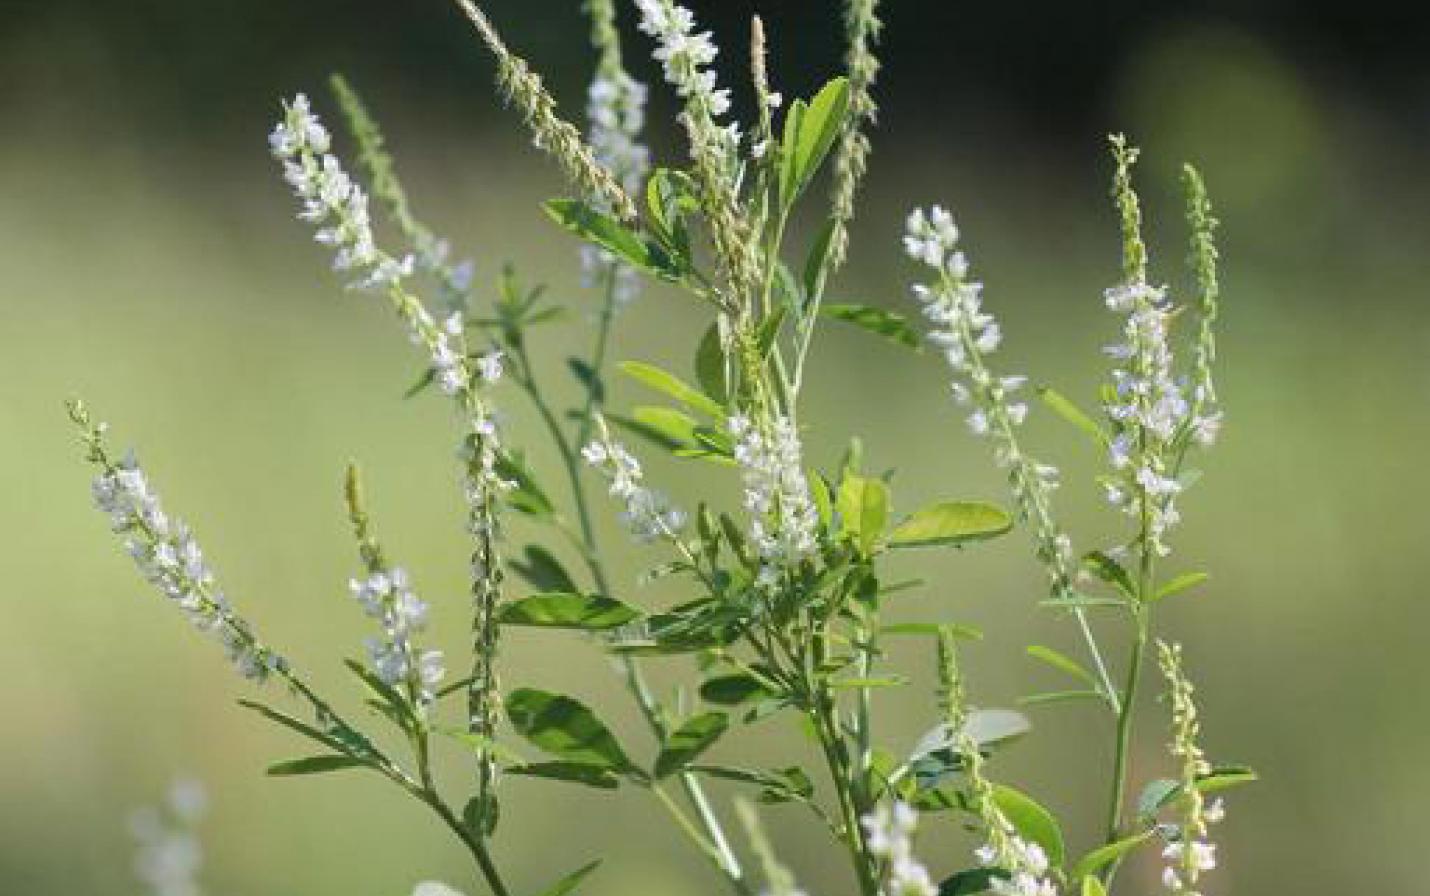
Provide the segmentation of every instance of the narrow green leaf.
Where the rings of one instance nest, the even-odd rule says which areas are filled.
[[[945,623],[909,622],[885,625],[880,628],[880,634],[888,636],[928,636],[937,637],[946,632],[953,637],[969,640],[981,640],[984,632],[974,627],[961,624]]]
[[[597,859],[591,862],[564,877],[552,886],[537,896],[566,896],[574,890],[584,879],[598,868],[602,860]]]
[[[1099,878],[1090,876],[1082,878],[1081,891],[1081,896],[1107,896],[1106,890]]]
[[[673,375],[653,365],[628,360],[618,366],[626,374],[649,388],[667,395],[681,402],[691,408],[702,412],[717,420],[724,420],[724,408],[713,399],[685,383]]]
[[[564,229],[589,242],[595,243],[627,263],[656,277],[671,281],[679,281],[681,272],[662,250],[622,224],[617,219],[578,200],[556,199],[547,202],[544,207],[549,217]]]
[[[945,502],[921,509],[899,524],[892,533],[889,543],[891,547],[913,547],[939,545],[958,545],[994,537],[1008,532],[1012,526],[1012,519],[1004,510],[990,503],[971,501],[967,502]]]
[[[1093,690],[1070,690],[1064,691],[1043,693],[1020,697],[1018,701],[1019,705],[1028,707],[1086,700],[1095,700],[1099,701],[1105,699],[1101,692]]]
[[[515,483],[515,487],[505,491],[505,502],[516,511],[543,518],[552,516],[555,511],[554,505],[537,481],[534,473],[530,468],[521,454],[513,452],[499,454],[496,461],[496,471],[505,480]]]
[[[803,271],[802,283],[807,301],[813,301],[820,288],[820,280],[837,228],[837,220],[831,217],[822,225],[813,242],[807,257]]]
[[[938,896],[970,896],[987,892],[991,889],[993,880],[1007,878],[1009,874],[1001,869],[989,868],[977,868],[957,872],[939,884]]]
[[[921,339],[918,332],[903,315],[879,307],[852,303],[825,303],[818,309],[821,315],[855,326],[908,348],[917,350],[921,345]]]
[[[1028,655],[1087,683],[1096,686],[1097,682],[1093,675],[1080,664],[1066,655],[1052,648],[1040,645],[1033,645],[1025,648]]]
[[[1061,829],[1053,815],[1033,799],[1010,786],[994,784],[994,800],[1020,836],[1025,840],[1038,844],[1044,851],[1052,867],[1060,867],[1065,859],[1065,847]]]
[[[266,773],[275,777],[308,775],[371,766],[368,761],[348,755],[333,754],[308,757],[274,763],[267,768]]]
[[[903,686],[908,684],[911,680],[908,676],[900,675],[888,675],[890,676],[835,679],[829,681],[829,687],[836,689],[876,689]]]
[[[701,684],[699,690],[700,696],[707,702],[724,706],[736,706],[759,698],[773,696],[761,681],[750,675],[743,673],[734,673],[708,679]]]
[[[685,447],[696,442],[696,430],[700,424],[693,418],[674,408],[653,406],[641,406],[632,410],[632,419],[674,443]]]
[[[644,439],[661,449],[672,452],[683,449],[685,445],[680,441],[672,438],[661,430],[657,429],[628,416],[607,412],[606,419],[626,432]]]
[[[1093,438],[1099,444],[1106,444],[1110,438],[1101,426],[1072,401],[1048,386],[1038,386],[1036,392],[1046,405],[1065,420]]]
[[[572,593],[580,591],[574,581],[564,567],[548,549],[536,544],[529,544],[523,548],[524,560],[509,560],[509,565],[531,585],[542,592],[553,592]]]
[[[621,772],[631,771],[635,768],[610,731],[591,710],[575,698],[535,689],[518,689],[507,697],[506,710],[515,730],[536,746],[556,756],[572,762],[602,766]]]
[[[1204,582],[1209,578],[1209,574],[1204,572],[1193,572],[1178,576],[1166,583],[1151,596],[1148,602],[1155,602],[1177,594],[1192,588]]]
[[[544,593],[504,604],[498,615],[498,622],[508,625],[574,629],[593,631],[614,629],[641,617],[640,611],[618,600],[597,594],[589,595],[566,593]]]
[[[704,392],[722,404],[729,401],[729,388],[727,376],[725,352],[721,342],[718,322],[712,322],[705,331],[697,348],[694,364],[697,381]]]
[[[608,766],[569,761],[547,761],[506,767],[505,771],[512,774],[578,784],[599,789],[617,789],[620,780]]]
[[[369,741],[356,732],[335,727],[329,730],[322,730],[282,712],[252,700],[240,699],[238,704],[257,713],[275,723],[305,736],[332,749],[355,758],[381,759],[381,755]]]
[[[1130,599],[1134,599],[1136,595],[1136,588],[1130,575],[1118,561],[1103,551],[1092,551],[1083,556],[1083,566],[1096,577],[1115,586]]]
[[[1082,856],[1074,865],[1071,879],[1097,879],[1092,877],[1113,862],[1120,860],[1137,847],[1152,838],[1154,830],[1147,830],[1099,847]],[[1088,893],[1085,883],[1083,892]]]
[[[656,761],[654,771],[657,778],[666,777],[687,765],[716,742],[727,730],[729,722],[728,716],[721,712],[706,712],[688,719],[669,735]]]

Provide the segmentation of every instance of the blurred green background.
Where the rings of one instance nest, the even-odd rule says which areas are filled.
[[[0,660],[6,760],[0,764],[0,891],[19,894],[136,894],[124,816],[187,771],[211,788],[206,880],[212,894],[406,894],[415,880],[437,876],[477,892],[463,857],[428,817],[373,779],[265,780],[263,764],[304,748],[233,707],[243,690],[214,651],[142,585],[88,504],[87,475],[59,403],[77,392],[136,445],[171,509],[193,522],[226,588],[266,635],[331,691],[346,686],[337,659],[356,650],[366,628],[344,588],[355,566],[338,495],[345,459],[364,462],[381,531],[433,603],[444,647],[460,653],[464,628],[463,549],[448,416],[438,401],[400,399],[419,365],[389,316],[369,297],[342,292],[296,220],[264,146],[278,98],[347,70],[384,120],[421,213],[477,260],[486,283],[508,259],[581,310],[593,300],[577,286],[574,244],[543,222],[536,205],[563,188],[489,90],[490,62],[445,4],[218,2],[10,3],[0,32],[0,471],[0,543],[5,544]],[[1358,4],[1321,17],[1293,4],[1090,4],[1039,10],[899,2],[889,12],[885,104],[851,264],[834,293],[910,311],[897,237],[909,206],[941,201],[954,209],[1008,338],[1001,362],[1090,403],[1116,323],[1099,301],[1118,268],[1101,134],[1125,128],[1145,149],[1141,178],[1157,277],[1186,285],[1176,171],[1184,158],[1202,165],[1225,225],[1222,387],[1229,422],[1176,535],[1175,567],[1212,570],[1212,584],[1166,608],[1165,626],[1187,645],[1213,757],[1257,766],[1265,782],[1234,795],[1211,893],[1420,892],[1420,835],[1430,783],[1422,576],[1430,335],[1430,178],[1425,168],[1430,77],[1417,24],[1385,4]],[[938,362],[832,327],[816,350],[808,452],[827,465],[851,432],[864,434],[874,466],[897,468],[896,499],[904,511],[932,496],[1003,496],[998,477],[949,404]],[[699,894],[719,889],[646,795],[629,789],[610,799],[544,782],[512,780],[499,849],[519,891],[532,892],[596,854],[609,857],[588,894]],[[981,548],[903,562],[934,584],[901,599],[895,615],[953,618],[988,631],[966,654],[977,700],[995,706],[1059,683],[1020,652],[1031,641],[1077,649],[1067,624],[1036,609],[1040,579],[1021,533]],[[1037,731],[998,766],[1063,814],[1077,844],[1089,844],[1102,814],[1106,731],[1089,709],[1037,710]],[[750,9],[768,8],[780,86],[805,93],[838,67],[837,31],[828,4],[706,2],[694,6],[720,26],[731,81]],[[570,690],[636,732],[635,715],[601,656],[570,638],[516,634],[506,641],[506,681]],[[577,4],[492,2],[491,11],[575,115],[589,70]],[[684,370],[706,319],[690,300],[653,288],[621,319],[617,354]],[[1028,437],[1069,472],[1060,508],[1084,545],[1119,530],[1089,481],[1099,460],[1063,425],[1038,413]],[[837,853],[795,808],[766,814],[784,854],[812,893],[848,891]],[[722,746],[723,758],[783,763],[809,750],[779,719]],[[880,700],[890,748],[908,747],[932,717],[925,687]],[[635,579],[658,556],[603,527],[631,601],[659,604],[674,594]],[[938,872],[965,866],[972,842],[942,822],[925,833],[920,850]],[[553,381],[587,337],[580,310],[538,346]],[[732,488],[718,472],[652,462],[678,498]],[[1139,779],[1163,773],[1162,732],[1152,721],[1134,759]],[[519,395],[502,397],[517,438],[537,432]],[[893,661],[928,683],[930,658],[912,645]],[[663,689],[692,678],[677,661],[657,667]],[[1125,885],[1151,891],[1155,866],[1136,865]],[[651,80],[644,39],[632,34],[632,63]],[[662,157],[679,159],[675,133],[656,127]],[[645,397],[615,381],[616,405]]]

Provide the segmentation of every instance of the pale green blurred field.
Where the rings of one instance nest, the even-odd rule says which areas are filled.
[[[356,649],[364,627],[343,586],[354,565],[337,489],[349,456],[365,464],[380,529],[434,604],[445,647],[459,652],[464,628],[463,549],[448,417],[437,401],[400,399],[419,365],[393,322],[370,297],[342,293],[305,237],[263,152],[264,120],[245,123],[253,140],[226,153],[181,154],[95,110],[78,118],[37,101],[0,140],[0,541],[0,695],[6,745],[0,769],[0,893],[135,894],[123,817],[184,770],[208,781],[216,807],[206,830],[212,894],[402,894],[427,875],[475,888],[463,859],[431,821],[374,779],[266,780],[263,765],[303,748],[233,707],[242,691],[215,652],[140,583],[87,503],[87,478],[60,402],[79,393],[140,452],[171,508],[193,522],[230,593],[267,636],[324,685],[345,687],[337,660]],[[1183,157],[1202,162],[1227,226],[1222,384],[1230,424],[1187,506],[1174,564],[1213,571],[1212,584],[1165,613],[1200,682],[1212,755],[1257,766],[1265,781],[1233,797],[1214,893],[1417,892],[1423,879],[1420,839],[1430,786],[1423,573],[1430,360],[1425,151],[1392,127],[1306,85],[1277,60],[1239,38],[1207,32],[1149,50],[1115,112],[1145,147],[1144,183],[1160,277],[1185,284],[1174,174]],[[896,238],[907,206],[941,200],[955,208],[1008,339],[1004,362],[1087,400],[1114,324],[1098,300],[1117,268],[1097,133],[1077,153],[1038,149],[991,125],[973,141],[938,144],[908,122],[889,122],[842,296],[907,308]],[[947,403],[939,364],[832,328],[820,348],[808,415],[810,453],[827,464],[851,431],[865,434],[873,464],[895,467],[904,510],[929,496],[1002,496],[997,475]],[[572,243],[544,223],[535,206],[560,186],[513,133],[477,135],[411,112],[392,127],[413,191],[430,219],[476,255],[488,280],[507,257],[579,306]],[[719,886],[678,840],[653,801],[633,790],[611,799],[536,781],[511,781],[499,849],[523,893],[598,854],[609,859],[586,893],[698,894]],[[1019,651],[1037,639],[1073,648],[1067,625],[1036,610],[1040,582],[1021,533],[983,548],[905,563],[935,584],[907,599],[907,617],[944,616],[988,630],[968,659],[978,700],[994,706],[1054,683]],[[1060,810],[1083,845],[1101,816],[1105,738],[1085,709],[1040,710],[1036,736],[1010,752],[1005,769]],[[622,722],[635,719],[604,659],[571,638],[514,634],[507,640],[507,681],[571,690]],[[685,370],[705,319],[685,298],[653,290],[622,319],[618,354]],[[1062,506],[1079,531],[1107,532],[1114,523],[1088,481],[1096,460],[1071,432],[1040,415],[1029,435],[1070,472]],[[836,853],[793,808],[769,813],[784,854],[812,893],[846,891]],[[932,713],[924,689],[907,689],[880,704],[892,746],[909,745]],[[807,752],[798,737],[774,721],[721,749],[771,762]],[[636,573],[655,558],[605,527],[632,601],[666,601],[669,591],[635,586]],[[949,825],[926,835],[922,852],[940,872],[963,866],[971,843]],[[678,497],[730,486],[708,468],[654,464]],[[586,337],[580,312],[539,346],[553,378]],[[1136,756],[1142,778],[1157,772],[1162,743],[1153,733]],[[514,393],[503,399],[516,433],[536,432]],[[898,661],[927,682],[928,657],[913,651]],[[679,662],[662,665],[663,684],[691,679]],[[615,403],[637,399],[636,388],[617,382]]]

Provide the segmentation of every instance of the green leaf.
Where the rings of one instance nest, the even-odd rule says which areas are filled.
[[[595,860],[562,878],[549,888],[541,892],[538,896],[566,896],[570,893],[589,875],[599,867],[601,860]]]
[[[841,482],[836,504],[841,520],[841,534],[855,542],[863,554],[869,555],[882,535],[888,517],[889,507],[889,489],[882,480],[849,474]]]
[[[715,765],[691,765],[688,770],[716,778],[758,785],[763,789],[758,798],[762,803],[776,803],[810,799],[815,788],[810,778],[802,769],[795,767],[766,771]]]
[[[1131,600],[1136,597],[1136,587],[1127,571],[1116,559],[1102,551],[1093,551],[1083,556],[1083,566],[1096,577],[1115,586]]]
[[[729,402],[729,386],[727,377],[725,353],[721,340],[718,322],[712,322],[705,331],[697,348],[694,364],[697,381],[704,392],[722,403]]]
[[[512,452],[499,454],[496,461],[496,471],[504,479],[516,484],[514,488],[506,491],[504,499],[508,505],[519,512],[538,517],[549,517],[554,514],[555,509],[550,499],[538,484],[534,474],[521,454]]]
[[[928,636],[937,637],[946,632],[953,637],[968,640],[982,640],[983,632],[975,627],[959,624],[945,623],[909,622],[885,625],[880,628],[880,634],[888,636]]]
[[[994,784],[994,801],[1023,840],[1038,844],[1044,851],[1053,867],[1061,866],[1065,858],[1065,848],[1061,829],[1053,815],[1030,797],[1009,786]]]
[[[774,696],[763,683],[753,676],[743,673],[735,673],[706,679],[700,686],[699,691],[701,698],[712,704],[727,706],[735,706],[760,698]]]
[[[666,777],[685,766],[715,743],[726,731],[729,723],[728,716],[721,712],[706,712],[688,719],[669,735],[656,761],[654,771],[657,778]]]
[[[997,868],[978,868],[957,872],[939,884],[938,896],[968,896],[986,892],[991,888],[993,880],[1009,877],[1007,872]]]
[[[616,789],[620,781],[610,767],[602,765],[568,761],[549,761],[506,767],[506,771],[512,774],[579,784],[600,789]]]
[[[1149,602],[1156,602],[1194,587],[1209,579],[1209,574],[1204,572],[1193,572],[1178,576],[1166,583],[1149,598]]]
[[[685,383],[673,375],[655,366],[639,362],[627,361],[618,366],[626,374],[649,388],[667,395],[695,410],[700,411],[717,420],[723,420],[725,415],[724,408],[716,401]]]
[[[677,282],[682,272],[661,249],[621,223],[614,217],[598,210],[579,200],[555,199],[544,204],[545,211],[559,226],[589,242],[595,243],[629,264],[661,279]]]
[[[664,432],[628,416],[607,412],[605,416],[608,421],[615,424],[623,430],[651,442],[655,446],[665,450],[673,452],[686,447],[684,443],[671,437]]]
[[[513,569],[535,588],[545,592],[573,593],[579,591],[574,581],[554,555],[544,547],[534,544],[529,544],[523,549],[524,560],[512,560],[508,563]]]
[[[980,749],[986,749],[1007,744],[1021,738],[1032,730],[1032,724],[1026,716],[1013,710],[994,708],[976,709],[968,713],[964,728],[967,734],[976,742]]]
[[[610,731],[591,710],[575,698],[535,689],[519,689],[510,694],[506,701],[506,711],[516,731],[536,746],[554,755],[571,762],[602,766],[620,772],[630,772],[635,768]]]
[[[907,685],[911,680],[908,676],[900,675],[890,675],[888,676],[836,679],[828,681],[828,686],[834,689],[873,689],[895,687]]]
[[[1072,873],[1072,879],[1096,879],[1091,877],[1113,862],[1121,860],[1124,856],[1153,836],[1154,830],[1147,830],[1102,846],[1087,853],[1075,863]],[[1088,892],[1084,883],[1084,893]]]
[[[332,749],[355,758],[382,760],[382,755],[373,744],[360,734],[344,727],[334,726],[326,730],[320,730],[287,714],[252,700],[240,699],[238,704],[259,714],[273,722],[305,736]]]
[[[780,192],[782,203],[787,210],[814,176],[842,128],[849,104],[849,85],[847,79],[841,77],[831,81],[807,103],[798,100],[792,104],[786,117],[782,145]]]
[[[1042,693],[1021,697],[1018,701],[1019,705],[1027,707],[1077,701],[1090,699],[1099,701],[1105,699],[1101,692],[1093,690],[1069,690],[1065,691]]]
[[[308,757],[274,763],[267,768],[266,773],[271,776],[295,776],[324,773],[334,771],[371,766],[368,761],[348,755],[337,754]]]
[[[892,533],[889,543],[891,547],[913,547],[939,545],[958,545],[994,537],[1008,532],[1012,526],[1012,519],[1005,511],[991,503],[970,501],[966,502],[945,502],[921,509],[899,524]]]
[[[503,605],[498,615],[498,621],[502,624],[597,631],[617,628],[642,616],[640,611],[618,600],[597,594],[587,595],[568,593],[546,593],[534,595]]]
[[[1138,800],[1138,812],[1140,817],[1150,821],[1160,809],[1177,801],[1184,792],[1181,782],[1166,778],[1154,780],[1145,786]],[[1204,795],[1258,781],[1259,775],[1249,767],[1237,765],[1215,766],[1209,773],[1199,778],[1195,788]]]
[[[1083,878],[1081,888],[1081,896],[1107,896],[1106,888],[1098,878],[1089,876]]]
[[[1097,682],[1093,675],[1080,664],[1064,654],[1051,648],[1040,645],[1033,645],[1025,648],[1028,655],[1096,687]]]
[[[812,301],[822,286],[820,282],[838,224],[836,218],[829,218],[821,227],[812,244],[804,266],[802,282],[807,300]]]
[[[696,430],[700,424],[693,418],[674,408],[651,406],[640,406],[632,410],[632,418],[639,424],[658,434],[663,438],[683,447],[696,442]]]
[[[828,303],[821,306],[818,312],[822,315],[855,326],[911,349],[918,349],[922,343],[919,334],[903,315],[874,306],[849,303]]]
[[[1039,396],[1048,407],[1064,419],[1093,438],[1099,444],[1107,444],[1108,436],[1101,426],[1072,401],[1048,386],[1039,386],[1036,391]]]

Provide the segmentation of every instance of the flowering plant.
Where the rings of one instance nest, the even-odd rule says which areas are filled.
[[[511,893],[494,849],[503,779],[517,774],[606,791],[624,786],[648,792],[735,894],[801,892],[770,849],[748,802],[735,805],[763,883],[747,870],[707,785],[713,779],[750,786],[760,802],[803,805],[829,830],[862,895],[1110,893],[1120,864],[1138,850],[1160,850],[1167,891],[1194,895],[1217,860],[1209,829],[1224,813],[1216,792],[1255,778],[1247,768],[1210,765],[1198,743],[1198,713],[1180,647],[1158,640],[1152,617],[1161,601],[1202,583],[1205,573],[1162,574],[1193,452],[1214,442],[1222,418],[1212,378],[1219,293],[1213,215],[1198,172],[1185,168],[1195,298],[1179,306],[1150,278],[1132,172],[1138,151],[1112,137],[1113,196],[1122,231],[1122,279],[1104,294],[1121,330],[1096,416],[1046,386],[1035,394],[1107,456],[1100,488],[1132,525],[1117,543],[1079,552],[1053,510],[1059,472],[1024,447],[1028,378],[993,367],[1003,333],[975,280],[952,215],[938,205],[909,215],[902,246],[919,271],[912,293],[928,333],[894,310],[825,301],[829,285],[846,261],[857,192],[869,158],[880,25],[876,0],[845,0],[846,71],[810,98],[785,103],[767,79],[763,26],[752,23],[750,71],[757,108],[747,126],[733,122],[730,96],[711,67],[717,48],[673,0],[635,0],[638,22],[680,103],[689,160],[656,169],[641,139],[647,90],[624,69],[613,0],[586,0],[597,57],[585,135],[561,116],[543,84],[471,0],[456,1],[496,59],[501,86],[541,149],[562,167],[574,194],[545,204],[552,222],[580,240],[582,273],[597,302],[591,353],[571,363],[581,391],[572,408],[557,407],[531,359],[539,330],[561,311],[507,269],[490,298],[413,211],[378,127],[353,89],[339,77],[332,85],[356,150],[357,175],[335,153],[333,136],[302,93],[287,102],[268,142],[307,224],[351,288],[385,299],[422,355],[426,370],[412,391],[444,395],[454,407],[470,552],[472,650],[458,673],[423,640],[428,611],[408,571],[388,557],[375,532],[357,467],[349,467],[344,494],[358,554],[350,595],[375,625],[363,660],[347,660],[373,718],[399,733],[406,753],[398,756],[316,690],[224,596],[191,530],[168,514],[134,456],[112,454],[104,427],[77,401],[69,409],[98,472],[93,496],[147,579],[225,647],[241,675],[291,692],[298,715],[250,700],[242,705],[323,749],[268,769],[281,777],[359,768],[379,775],[425,806],[467,847],[489,892]],[[1114,744],[1104,837],[1074,852],[1049,808],[993,776],[1000,749],[1031,728],[1019,711],[973,708],[966,699],[957,643],[978,633],[947,620],[889,625],[880,618],[889,595],[905,587],[884,571],[891,554],[972,545],[1024,527],[1050,586],[1043,605],[1071,619],[1087,660],[1035,645],[1028,651],[1074,681],[1072,689],[1027,697],[1027,705],[1082,700]],[[826,319],[853,325],[909,347],[928,341],[952,372],[952,396],[1009,480],[1011,511],[984,501],[940,500],[895,520],[889,476],[870,472],[857,438],[834,465],[805,457],[800,406],[813,339]],[[641,758],[586,704],[569,695],[501,684],[501,634],[512,627],[582,631],[614,658],[657,749]],[[619,369],[669,402],[630,409],[609,407],[604,384],[620,311],[635,299],[642,278],[677,286],[709,310],[710,325],[698,343],[694,381],[630,360]],[[925,639],[938,659],[928,733],[912,751],[893,751],[880,739],[873,705],[881,689],[910,684],[883,669],[890,640]],[[602,484],[632,536],[663,556],[645,578],[677,582],[681,602],[657,609],[628,602],[595,535],[592,482]],[[1134,801],[1128,765],[1143,674],[1153,646],[1170,695],[1172,776],[1145,782]],[[822,756],[823,771],[733,767],[708,758],[718,742],[781,719],[801,720]],[[687,513],[651,482],[628,437],[740,483],[744,501],[733,512],[704,501]],[[533,406],[562,463],[563,495],[550,490],[496,410],[512,386]],[[936,876],[913,852],[921,814],[958,814],[982,840],[959,867]],[[661,701],[647,684],[644,666],[653,656],[693,659],[699,708]],[[825,168],[832,169],[824,224],[793,260],[789,223]],[[434,779],[431,756],[442,747],[471,756],[470,790],[454,800]],[[547,543],[510,547],[505,521],[516,514],[539,523],[581,563],[571,572]],[[1190,369],[1178,371],[1173,338],[1192,319]],[[593,861],[552,885],[550,896],[572,892],[596,866]],[[370,209],[376,204],[392,223],[392,249],[379,241]],[[1126,660],[1109,661],[1108,632],[1126,635]],[[527,759],[513,740],[519,737],[549,758]]]

